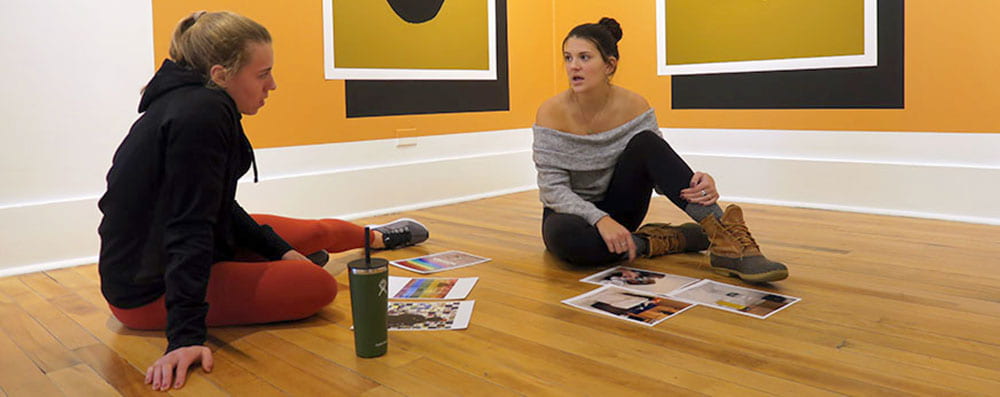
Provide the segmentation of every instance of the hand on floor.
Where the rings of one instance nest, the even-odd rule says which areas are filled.
[[[188,369],[192,364],[200,362],[204,372],[211,372],[214,363],[211,350],[207,347],[199,345],[193,345],[175,349],[166,354],[149,367],[144,382],[151,385],[153,390],[166,391],[172,388],[179,389],[185,384]]]

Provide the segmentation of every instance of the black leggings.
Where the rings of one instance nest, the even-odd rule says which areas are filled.
[[[687,203],[680,195],[681,190],[688,187],[694,173],[664,139],[649,130],[636,134],[629,142],[619,158],[604,198],[594,204],[633,233],[641,224],[647,213],[654,186],[680,208],[684,209]],[[560,258],[574,265],[587,266],[607,265],[625,259],[627,254],[617,254],[609,251],[597,228],[580,216],[560,213],[545,207],[543,211],[542,234],[547,249]]]

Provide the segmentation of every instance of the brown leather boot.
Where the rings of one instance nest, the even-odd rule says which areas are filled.
[[[787,278],[788,274],[787,268],[783,264],[769,260],[763,256],[756,242],[750,234],[743,217],[742,209],[736,205],[729,205],[725,210],[722,218],[718,219],[712,215],[706,217],[700,222],[712,244],[709,249],[711,266],[715,272],[723,275],[737,277],[745,281],[758,283],[781,280]]]
[[[661,223],[649,223],[639,228],[635,234],[646,239],[648,243],[648,257],[677,253],[700,251],[709,248],[709,241],[700,225],[693,223],[687,223],[677,226]]]

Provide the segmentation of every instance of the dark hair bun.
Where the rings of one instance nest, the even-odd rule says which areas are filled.
[[[617,41],[621,40],[623,33],[620,25],[615,19],[607,17],[603,17],[598,23],[610,32],[613,38]]]

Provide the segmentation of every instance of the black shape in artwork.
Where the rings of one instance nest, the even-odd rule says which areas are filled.
[[[434,114],[468,112],[510,111],[510,95],[509,90],[506,0],[496,0],[496,42],[497,78],[493,80],[345,80],[345,100],[346,114],[347,118],[424,114]]]
[[[672,76],[671,81],[672,109],[861,109],[865,108],[904,109],[904,9],[903,0],[881,0],[877,2],[878,55],[877,66],[808,70],[774,71]]]
[[[422,23],[432,19],[437,15],[441,8],[444,0],[387,0],[394,12],[405,21],[414,24]]]

